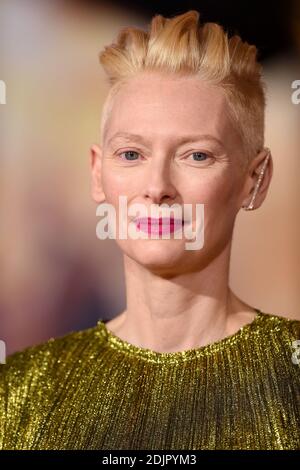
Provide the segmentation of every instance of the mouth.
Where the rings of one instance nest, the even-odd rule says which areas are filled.
[[[166,217],[155,218],[147,217],[142,217],[134,220],[138,230],[145,232],[149,234],[153,233],[157,234],[172,233],[180,229],[185,223],[183,219],[178,219],[171,217],[172,218]]]

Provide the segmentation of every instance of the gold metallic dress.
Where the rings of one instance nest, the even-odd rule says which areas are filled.
[[[0,365],[0,449],[145,449],[149,450],[242,449],[300,449],[300,358],[294,342],[300,339],[300,321],[265,313],[257,309],[257,317],[232,335],[211,344],[181,352],[161,353],[133,345],[113,334],[101,320],[94,327],[53,339],[9,356],[4,365]]]

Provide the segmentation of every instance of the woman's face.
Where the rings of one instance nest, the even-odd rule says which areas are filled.
[[[134,78],[125,84],[116,95],[98,156],[98,162],[93,165],[98,168],[105,201],[115,207],[117,216],[117,242],[123,252],[138,263],[155,272],[170,276],[201,269],[215,258],[230,243],[235,219],[243,201],[242,143],[238,133],[228,115],[228,106],[222,89],[204,83],[194,78],[180,78],[154,73],[148,73]],[[201,249],[186,249],[186,243],[192,241],[183,236],[177,240],[172,233],[168,239],[159,238],[135,239],[131,238],[119,239],[118,232],[119,196],[126,196],[127,207],[140,202],[148,211],[149,218],[151,206],[179,204],[184,209],[185,204],[192,204],[192,229],[196,228],[196,204],[204,204],[204,243]],[[129,215],[127,219],[128,223],[134,218]]]

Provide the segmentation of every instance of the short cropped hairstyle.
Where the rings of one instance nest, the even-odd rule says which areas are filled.
[[[120,30],[116,42],[104,48],[99,55],[99,59],[108,77],[110,89],[103,107],[101,126],[101,140],[105,131],[106,122],[113,103],[113,98],[121,86],[129,79],[137,76],[139,72],[152,71],[162,72],[181,77],[192,77],[220,87],[224,90],[229,107],[229,115],[240,135],[243,146],[243,158],[246,165],[264,147],[265,107],[266,102],[265,93],[265,85],[262,79],[262,67],[257,60],[257,47],[242,40],[240,36],[234,35],[229,38],[227,32],[217,23],[208,22],[201,24],[199,20],[200,14],[197,10],[191,10],[186,13],[169,18],[157,15],[152,18],[149,32],[133,27],[126,27]]]

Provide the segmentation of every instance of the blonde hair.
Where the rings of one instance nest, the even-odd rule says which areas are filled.
[[[159,14],[152,18],[149,32],[133,27],[127,27],[120,30],[116,42],[104,48],[99,55],[99,59],[107,75],[111,87],[103,107],[101,127],[101,138],[103,137],[105,125],[113,103],[113,98],[122,85],[129,79],[136,76],[139,72],[150,71],[166,72],[174,75],[195,77],[223,88],[229,105],[229,114],[241,136],[247,163],[264,147],[264,140],[265,86],[261,78],[262,67],[257,61],[257,51],[256,47],[245,42],[237,34],[229,38],[227,34],[219,24],[209,22],[199,25],[200,12],[191,10],[185,13],[168,19]]]

